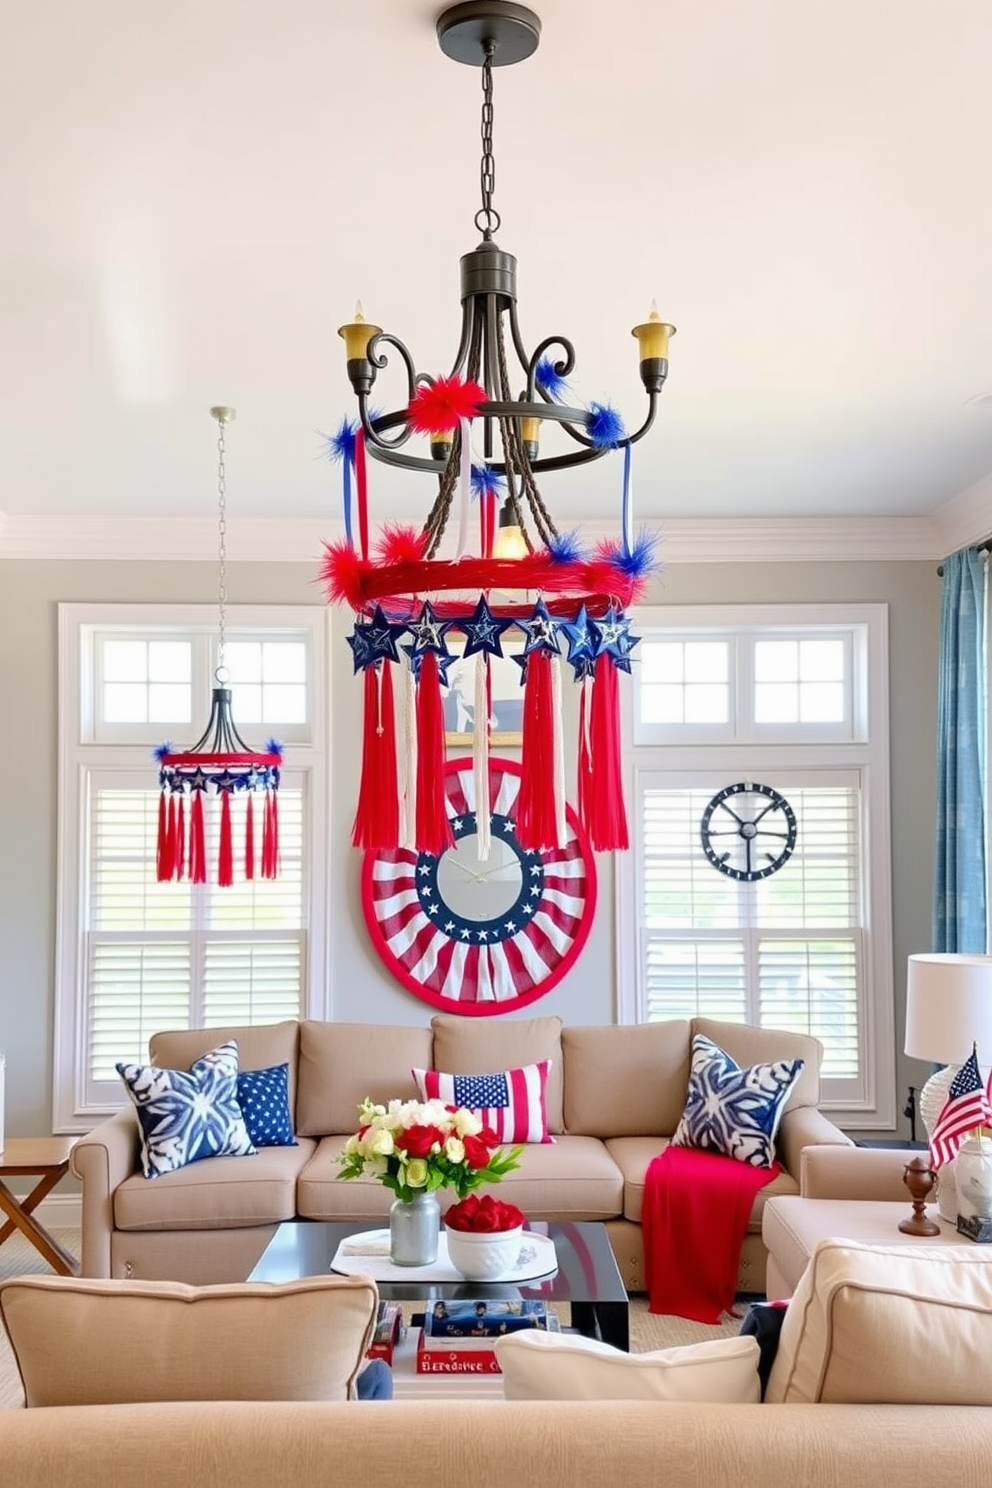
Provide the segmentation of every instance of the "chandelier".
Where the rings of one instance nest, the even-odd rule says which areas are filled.
[[[531,9],[505,0],[466,0],[440,14],[436,35],[446,56],[481,69],[481,204],[473,219],[482,241],[461,258],[461,333],[450,371],[445,376],[419,372],[403,340],[365,319],[359,304],[352,320],[340,327],[358,418],[343,420],[328,449],[343,467],[344,539],[327,545],[321,572],[330,602],[349,604],[357,616],[350,644],[355,673],[363,676],[365,709],[361,781],[352,839],[357,847],[441,853],[454,841],[445,808],[442,686],[456,653],[475,658],[474,807],[481,857],[488,853],[491,666],[509,635],[517,637],[524,696],[517,837],[528,850],[564,846],[566,841],[561,672],[568,666],[580,688],[577,809],[594,849],[613,850],[629,846],[621,767],[618,680],[636,643],[626,610],[641,596],[654,563],[652,537],[632,531],[631,448],[651,429],[668,370],[668,342],[675,329],[652,310],[633,330],[647,403],[640,425],[631,433],[612,406],[572,400],[573,345],[565,336],[548,335],[528,353],[517,317],[517,260],[496,244],[493,70],[528,58],[540,43],[541,21]],[[558,531],[537,479],[603,458],[613,450],[623,458],[619,536],[585,551],[578,533]],[[389,525],[369,543],[368,459],[435,479],[435,494],[420,529]],[[393,357],[405,373],[406,399],[392,412],[372,408],[377,378]],[[553,428],[564,447],[541,450]]]
[[[225,425],[236,418],[235,409],[217,405],[209,410],[218,425],[218,648],[210,717],[204,733],[188,751],[176,751],[171,743],[164,743],[154,750],[159,764],[160,797],[158,819],[156,875],[159,882],[187,879],[195,884],[208,881],[204,798],[220,801],[220,818],[217,836],[217,884],[223,888],[234,883],[234,852],[231,799],[236,791],[246,796],[242,861],[245,879],[276,878],[278,869],[278,791],[283,748],[274,738],[260,751],[253,750],[242,738],[234,722],[228,669],[225,665],[226,623],[226,464]],[[257,853],[253,798],[260,797],[262,819]]]

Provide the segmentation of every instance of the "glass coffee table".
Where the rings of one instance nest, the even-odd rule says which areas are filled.
[[[416,1278],[376,1281],[381,1299],[404,1302],[515,1297],[565,1303],[570,1307],[572,1328],[585,1335],[629,1352],[629,1301],[603,1224],[596,1222],[534,1222],[528,1228],[554,1241],[558,1269],[550,1275],[511,1284],[426,1279],[420,1267]],[[279,1283],[329,1272],[340,1242],[370,1227],[361,1221],[335,1222],[300,1220],[281,1224],[247,1280]]]

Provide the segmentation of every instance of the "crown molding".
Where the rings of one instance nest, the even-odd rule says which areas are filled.
[[[989,534],[992,495],[988,481],[946,504],[932,517],[878,517],[710,519],[674,518],[638,523],[658,536],[657,555],[663,565],[693,563],[939,560],[949,552]],[[205,517],[26,517],[0,514],[0,559],[70,561],[217,561],[216,521]],[[225,537],[228,562],[320,562],[324,544],[344,535],[340,519],[239,518],[230,523]],[[560,529],[578,528],[588,541],[617,537],[616,522],[561,520]]]

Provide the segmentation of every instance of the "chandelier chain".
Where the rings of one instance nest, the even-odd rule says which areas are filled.
[[[488,40],[484,43],[485,55],[482,70],[483,103],[481,114],[481,129],[482,151],[480,169],[480,181],[482,206],[475,216],[475,225],[483,234],[484,239],[488,241],[499,228],[501,221],[500,216],[493,206],[493,197],[495,189],[495,161],[493,151],[493,129],[494,119],[492,65],[496,47],[495,41]]]
[[[218,553],[219,575],[218,601],[219,607],[219,631],[217,676],[220,681],[220,674],[224,669],[227,591],[226,584],[226,482],[225,420],[221,417],[218,421],[218,436],[217,440],[218,458],[217,476],[218,486]]]

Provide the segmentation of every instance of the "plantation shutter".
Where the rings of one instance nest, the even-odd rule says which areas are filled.
[[[702,853],[699,825],[706,805],[724,780],[684,789],[646,783],[640,800],[641,854],[641,960],[644,1006],[648,1021],[705,1016],[728,1021],[743,1021],[810,1034],[824,1042],[823,1079],[857,1079],[863,1058],[861,979],[860,782],[856,771],[844,770],[786,782],[780,774],[773,782],[787,796],[799,823],[794,855],[776,874],[755,883],[741,883],[717,871]]]
[[[84,901],[83,965],[87,1099],[95,1103],[121,1093],[115,1063],[146,1061],[150,1035],[161,1029],[272,1022],[301,1015],[305,982],[304,774],[286,772],[279,795],[280,875],[275,881],[245,880],[235,847],[235,882],[230,888],[155,881],[158,791],[132,782],[147,779],[147,772],[93,770],[86,779],[87,883]],[[232,801],[234,844],[243,844],[245,796]],[[207,833],[217,832],[217,814],[207,804]],[[209,845],[208,860],[216,861],[215,844]]]

